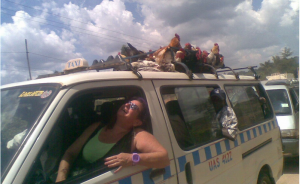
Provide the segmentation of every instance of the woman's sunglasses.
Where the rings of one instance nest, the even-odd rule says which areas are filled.
[[[131,102],[130,100],[128,103],[129,105],[130,103],[130,109],[135,110],[139,110],[139,108],[136,104]]]

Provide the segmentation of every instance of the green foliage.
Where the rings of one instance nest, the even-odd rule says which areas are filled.
[[[281,56],[272,56],[272,61],[269,60],[264,62],[265,63],[260,63],[260,67],[257,70],[258,75],[262,76],[261,77],[261,80],[265,80],[267,75],[268,76],[271,75],[273,73],[293,73],[293,75],[299,66],[299,57],[297,56],[292,56],[293,53],[292,52],[290,48],[285,47],[282,51],[281,54]]]

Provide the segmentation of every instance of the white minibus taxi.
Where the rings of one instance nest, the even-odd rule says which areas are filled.
[[[277,79],[279,80],[275,80],[263,81],[262,83],[268,94],[274,110],[276,115],[277,120],[280,127],[283,145],[284,157],[298,157],[299,155],[299,80]]]
[[[84,166],[83,172],[76,172],[61,183],[72,183],[153,184],[195,183],[200,184],[258,184],[275,184],[282,174],[283,170],[283,159],[281,138],[278,124],[265,91],[259,80],[248,76],[213,74],[168,72],[135,71],[81,72],[67,74],[59,73],[55,76],[1,86],[1,172],[2,183],[34,183],[54,183],[61,158],[65,151],[91,123],[108,120],[116,109],[133,96],[140,96],[147,100],[151,119],[148,125],[143,128],[150,132],[168,152],[171,165],[160,169],[138,165],[126,167],[114,174],[115,168],[108,168],[104,165],[96,164],[92,167]],[[230,140],[221,135],[216,136],[212,131],[212,123],[216,113],[209,95],[214,88],[222,88],[226,93],[226,102],[234,111],[238,120],[238,133],[235,140]]]

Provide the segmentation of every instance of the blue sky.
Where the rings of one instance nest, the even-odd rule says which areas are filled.
[[[32,77],[35,78],[41,74],[53,73],[53,71],[62,71],[66,62],[73,58],[84,57],[91,65],[94,59],[105,59],[110,55],[116,55],[127,41],[140,50],[155,50],[162,46],[168,45],[175,33],[180,34],[182,46],[188,42],[199,47],[203,50],[209,51],[216,42],[220,45],[220,53],[224,55],[226,65],[234,68],[255,65],[270,60],[271,56],[278,55],[284,47],[290,47],[294,54],[299,56],[299,2],[295,0],[229,0],[216,2],[203,0],[176,0],[172,1],[162,0],[112,0],[94,1],[88,0],[82,1],[76,0],[72,1],[64,0],[57,1],[41,0],[27,0],[26,2],[18,0],[1,0],[1,84],[23,81],[29,79],[25,49],[25,39],[27,39]]]

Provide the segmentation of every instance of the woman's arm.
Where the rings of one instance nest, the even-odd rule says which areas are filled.
[[[146,131],[139,129],[136,134],[134,141],[136,149],[140,152],[140,160],[139,165],[148,166],[146,167],[155,168],[163,168],[169,165],[170,163],[167,150],[160,144],[154,136]]]
[[[56,182],[59,182],[64,180],[67,178],[69,171],[70,168],[72,164],[77,157],[81,150],[83,146],[89,138],[91,135],[100,124],[101,123],[95,123],[91,125],[81,134],[82,135],[78,138],[77,138],[75,142],[66,150],[65,154],[64,154],[59,166],[58,173],[56,180]]]
[[[153,135],[141,129],[140,129],[136,131],[136,135],[134,139],[134,146],[140,153],[139,152],[140,160],[138,164],[138,165],[142,165],[151,168],[163,168],[169,165],[170,163],[168,156],[168,152],[166,150],[157,140]],[[132,154],[124,153],[120,153],[120,154],[106,158],[105,160],[105,164],[109,167],[115,167],[119,166],[119,167],[115,172],[115,173],[122,169],[124,167],[128,166],[133,165],[132,158]]]

